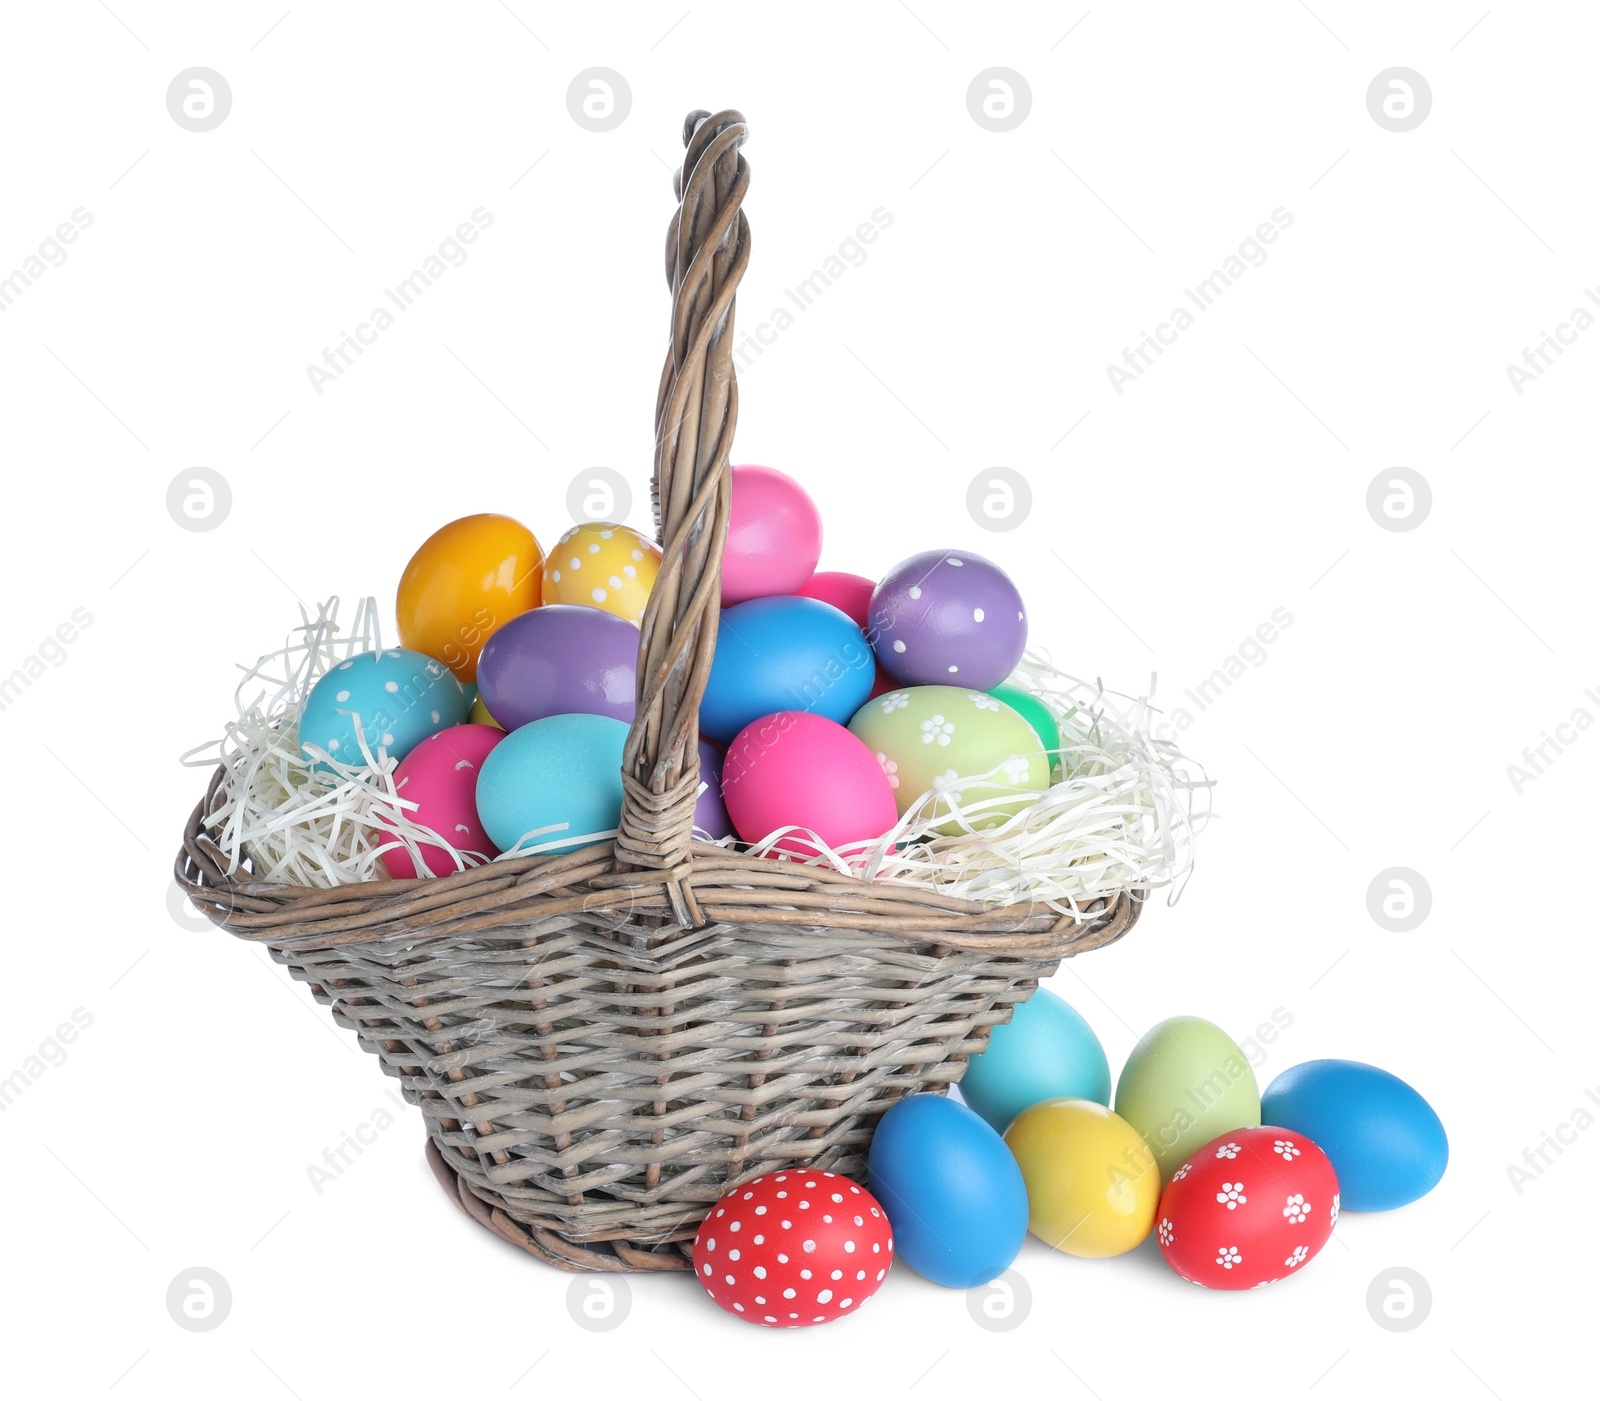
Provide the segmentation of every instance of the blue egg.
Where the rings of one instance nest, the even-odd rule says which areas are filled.
[[[404,759],[424,738],[464,722],[471,706],[463,685],[441,662],[415,651],[390,649],[359,654],[339,663],[316,682],[306,700],[299,721],[299,736],[305,756],[313,758],[307,746],[315,746],[340,763],[360,767],[366,764],[359,740],[364,737],[375,758],[381,746],[395,760]],[[333,772],[325,762],[316,766],[321,772]]]
[[[894,1232],[895,1256],[926,1278],[950,1288],[970,1288],[998,1277],[1014,1262],[1026,1236],[1029,1206],[1021,1169],[1000,1136],[973,1111],[941,1095],[921,1094],[898,1101],[879,1121],[869,1152],[868,1187],[887,1213]]]
[[[753,599],[722,610],[711,670],[698,716],[701,731],[725,745],[752,721],[782,710],[809,711],[844,725],[869,697],[875,677],[874,655],[863,631],[841,610],[812,598],[784,596]]]
[[[1110,1107],[1111,1081],[1108,1059],[1092,1028],[1070,1005],[1054,994],[1040,987],[1029,1001],[1016,1006],[1010,1023],[993,1029],[987,1051],[970,1059],[958,1087],[963,1100],[1002,1135],[1016,1115],[1040,1101],[1053,1098],[1085,1099]]]
[[[589,714],[564,714],[537,719],[510,732],[484,759],[476,788],[477,811],[487,834],[500,850],[560,852],[607,840],[619,823],[623,794],[621,766],[628,725],[612,717]]]
[[[1407,1083],[1382,1069],[1359,1062],[1333,1059],[1308,1062],[1281,1072],[1261,1097],[1261,1123],[1302,1133],[1325,1151],[1338,1176],[1341,1208],[1356,1211],[1383,1211],[1406,1205],[1429,1192],[1440,1180],[1448,1163],[1448,1142],[1443,1125],[1427,1101]]]

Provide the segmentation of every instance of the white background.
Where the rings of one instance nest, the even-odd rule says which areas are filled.
[[[0,317],[8,512],[0,673],[22,665],[77,607],[94,621],[3,715],[9,907],[0,1077],[22,1067],[78,1007],[92,1025],[3,1111],[8,1367],[67,1395],[633,1395],[1006,1394],[1037,1386],[1059,1395],[1550,1395],[1589,1331],[1598,1131],[1586,1131],[1519,1194],[1506,1171],[1598,1086],[1588,865],[1600,736],[1591,729],[1518,794],[1505,770],[1600,685],[1593,621],[1595,330],[1518,396],[1505,370],[1597,285],[1595,15],[1576,5],[1261,3],[1224,6],[869,4],[295,6],[69,2],[7,9],[0,111],[7,132],[1,276],[81,206],[94,222]],[[259,950],[169,914],[170,858],[204,777],[176,757],[219,730],[239,663],[280,642],[303,600],[391,593],[410,550],[448,518],[499,509],[554,537],[572,476],[599,463],[627,474],[644,525],[653,404],[668,319],[660,253],[684,111],[727,104],[750,117],[754,256],[739,316],[751,328],[880,206],[893,225],[745,374],[736,459],[774,464],[810,485],[827,521],[826,565],[875,575],[918,548],[961,545],[1004,561],[1030,601],[1036,637],[1066,669],[1176,704],[1280,607],[1294,623],[1182,737],[1219,783],[1197,873],[1177,907],[1155,904],[1129,940],[1067,966],[1052,984],[1097,1027],[1115,1068],[1149,1024],[1187,1011],[1245,1037],[1278,1009],[1293,1020],[1257,1073],[1328,1055],[1373,1061],[1417,1084],[1449,1127],[1453,1162],[1434,1194],[1393,1215],[1347,1216],[1313,1269],[1242,1297],[1182,1285],[1153,1246],[1101,1263],[1024,1249],[1032,1315],[1007,1335],[978,1328],[964,1298],[897,1269],[865,1318],[796,1334],[760,1331],[721,1315],[685,1276],[634,1281],[628,1319],[601,1338],[568,1317],[568,1279],[495,1242],[449,1207],[423,1167],[421,1121],[409,1110],[319,1196],[306,1169],[382,1108],[391,1084]],[[494,221],[457,266],[320,397],[305,370],[478,206]],[[1279,206],[1293,225],[1139,381],[1116,394],[1105,370]],[[1034,511],[1013,534],[980,531],[964,509],[969,480],[1002,463],[1029,479]],[[215,1332],[183,1332],[166,1313],[168,1281],[195,1265],[227,1278],[233,1311]],[[234,107],[212,132],[184,131],[164,106],[170,79],[195,64],[224,74]],[[626,76],[633,109],[615,131],[586,132],[567,113],[569,80],[596,64]],[[1381,530],[1365,508],[1369,481],[1398,464],[1427,478],[1433,510],[1413,532]],[[1368,1283],[1394,1265],[1430,1281],[1433,1312],[1414,1332],[1385,1332],[1367,1313]],[[1426,876],[1432,913],[1405,935],[1378,927],[1365,903],[1375,873],[1398,864]],[[1365,105],[1371,78],[1397,64],[1425,75],[1434,107],[1412,132],[1382,130]],[[994,64],[1021,72],[1033,91],[1028,119],[998,135],[968,115],[968,82]],[[200,465],[228,480],[232,511],[212,532],[181,531],[165,509],[169,481]]]

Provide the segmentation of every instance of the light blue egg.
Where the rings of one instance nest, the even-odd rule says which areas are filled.
[[[929,1280],[951,1288],[965,1289],[991,1281],[1012,1265],[1028,1232],[1028,1200],[1022,1172],[1002,1138],[971,1110],[941,1095],[921,1094],[900,1100],[879,1120],[869,1151],[868,1188],[889,1215],[896,1257]]]
[[[589,714],[566,714],[537,719],[510,732],[484,759],[476,790],[477,812],[490,839],[504,852],[517,848],[568,851],[599,841],[618,826],[623,798],[621,763],[629,725],[612,717]]]
[[[1307,1062],[1283,1071],[1261,1096],[1261,1123],[1296,1131],[1316,1143],[1327,1155],[1338,1177],[1341,1208],[1358,1212],[1390,1210],[1407,1204],[1428,1193],[1440,1181],[1448,1162],[1448,1141],[1443,1125],[1429,1103],[1407,1083],[1382,1069],[1360,1062],[1330,1059]]]
[[[421,740],[465,721],[471,704],[461,683],[442,663],[421,653],[400,648],[359,654],[337,664],[315,683],[302,709],[298,731],[303,753],[312,758],[308,745],[317,747],[339,762],[360,767],[366,765],[359,740],[363,735],[375,758],[380,747],[396,760],[403,759]],[[328,764],[318,762],[318,770],[331,773]]]
[[[876,674],[874,655],[864,633],[844,612],[828,604],[805,597],[777,596],[749,600],[722,611],[712,665],[699,712],[700,730],[711,738],[726,745],[751,721],[782,711],[807,711],[844,725],[867,700]]]
[[[1002,1135],[1013,1119],[1024,1110],[1047,1098],[1086,1099],[1110,1107],[1111,1079],[1106,1054],[1089,1024],[1063,999],[1041,987],[1028,1002],[1017,1005],[1010,1023],[993,1029],[988,1049],[969,1061],[958,1088],[964,1101]]]

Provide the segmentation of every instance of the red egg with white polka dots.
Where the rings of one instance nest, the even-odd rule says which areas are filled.
[[[739,1319],[769,1327],[806,1327],[854,1314],[880,1287],[893,1261],[892,1231],[886,1213],[866,1188],[831,1172],[792,1169],[760,1176],[729,1192],[704,1220],[696,1237],[693,1256],[696,1279],[719,1306]]]
[[[1287,1129],[1265,1126],[1235,1130],[1202,1147],[1177,1169],[1161,1196],[1155,1231],[1164,1260],[1185,1280],[1213,1289],[1244,1290],[1271,1284],[1301,1271],[1329,1240],[1340,1211],[1338,1181],[1330,1160],[1315,1143]]]

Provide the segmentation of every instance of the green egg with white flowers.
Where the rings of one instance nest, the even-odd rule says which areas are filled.
[[[998,825],[1033,802],[1051,784],[1050,761],[1038,735],[1018,711],[986,692],[957,686],[931,685],[901,688],[872,698],[855,713],[848,728],[869,747],[883,766],[901,815],[930,790],[941,794],[937,813],[949,812],[952,801],[968,816],[972,828],[982,831]],[[937,832],[952,835],[963,830],[960,819],[952,818],[938,825]]]

